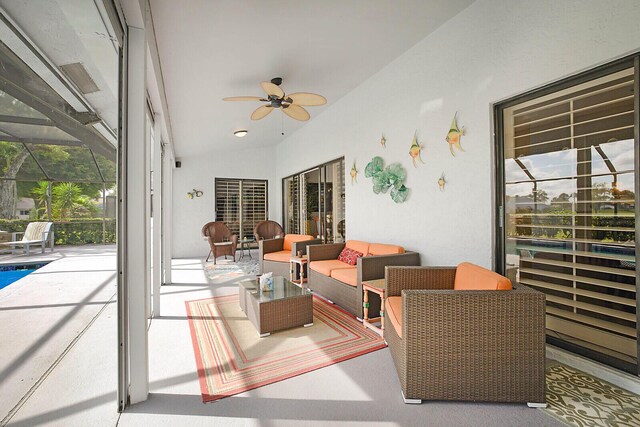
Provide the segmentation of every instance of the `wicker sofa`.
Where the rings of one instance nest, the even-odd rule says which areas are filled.
[[[492,402],[526,402],[533,407],[545,407],[545,294],[517,284],[510,290],[500,290],[500,285],[492,290],[484,286],[489,282],[510,284],[509,280],[481,267],[466,263],[456,267],[388,267],[386,271],[386,323],[384,333],[398,374],[405,403],[419,403],[423,400],[485,401]]]
[[[314,292],[319,294],[361,319],[363,315],[363,302],[362,281],[384,278],[385,266],[413,266],[420,265],[420,258],[418,252],[405,252],[401,246],[380,244],[350,240],[345,243],[340,243],[308,246],[308,287]],[[338,260],[339,255],[346,246],[366,255],[358,259],[356,266],[349,265]],[[375,317],[379,316],[381,302],[378,295],[369,293],[369,317]]]
[[[296,255],[299,250],[305,255],[307,252],[307,246],[312,245],[318,245],[322,243],[322,239],[315,239],[309,235],[287,234],[283,238],[267,239],[258,241],[259,249],[259,258],[260,274],[267,272],[273,272],[274,276],[278,276],[289,277],[290,265],[289,261],[291,257]]]

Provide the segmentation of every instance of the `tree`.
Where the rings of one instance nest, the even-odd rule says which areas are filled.
[[[39,184],[28,180],[46,178],[39,166],[31,157],[30,150],[51,179],[62,181],[93,181],[91,182],[79,182],[75,184],[81,189],[81,193],[90,198],[98,197],[102,191],[101,174],[106,180],[115,181],[116,175],[116,166],[114,162],[101,155],[96,155],[99,171],[96,167],[91,151],[85,148],[37,144],[28,144],[29,151],[22,143],[6,142],[0,141],[0,178],[9,178],[0,180],[0,218],[14,218],[17,200],[23,197],[32,197],[43,189],[38,189]],[[113,188],[114,183],[110,182],[106,184],[107,189]],[[27,180],[20,180],[21,176]]]
[[[553,198],[551,202],[554,203],[565,203],[570,202],[570,200],[571,196],[569,194],[565,193],[561,193],[556,197]]]
[[[17,188],[15,179],[25,160],[29,157],[29,153],[24,146],[21,147],[17,144],[12,144],[5,142],[0,142],[0,170],[1,174],[4,179],[0,179],[0,218],[7,219],[14,218],[16,209],[17,197]]]
[[[82,189],[76,183],[61,183],[55,185],[52,190],[53,206],[53,210],[54,216],[60,219],[66,219],[79,216],[90,216],[96,212],[96,207],[91,202],[90,198],[82,193]]]
[[[531,197],[535,200],[537,200],[537,202],[544,203],[549,200],[548,193],[544,190],[538,190],[534,192],[533,191]]]
[[[45,181],[40,181],[32,188],[31,193],[38,207],[37,212],[36,218],[47,218],[49,221],[52,217],[52,207],[50,201],[50,183]]]

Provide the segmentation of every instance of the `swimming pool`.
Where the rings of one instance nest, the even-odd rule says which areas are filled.
[[[7,286],[25,276],[48,264],[49,263],[33,263],[29,264],[9,265],[0,265],[0,288],[1,289]]]

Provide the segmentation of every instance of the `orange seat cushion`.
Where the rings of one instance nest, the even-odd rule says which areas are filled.
[[[401,254],[405,252],[404,248],[401,246],[384,244],[374,243],[369,244],[369,255],[382,255]]]
[[[361,253],[362,253],[364,257],[369,255],[369,244],[370,243],[361,241],[353,240],[347,240],[345,245],[346,247]]]
[[[286,234],[284,237],[283,249],[286,250],[291,251],[292,249],[292,243],[304,241],[311,240],[313,237],[309,235],[291,234]]]
[[[492,271],[470,263],[462,263],[457,266],[454,285],[454,290],[511,290],[512,286],[511,281],[507,278]]]
[[[390,321],[393,327],[400,338],[402,338],[402,296],[392,296],[386,298],[385,305],[385,316],[386,320]]]
[[[355,287],[357,286],[357,268],[352,268],[348,269],[335,269],[331,271],[331,277],[339,281]]]
[[[319,273],[323,274],[327,276],[331,276],[331,272],[336,269],[357,269],[357,267],[348,264],[343,262],[336,259],[337,260],[327,260],[313,261],[309,263],[309,268]]]
[[[264,256],[264,260],[283,262],[289,262],[290,258],[292,257],[291,250],[288,251],[284,250],[283,251],[279,251],[265,254]]]

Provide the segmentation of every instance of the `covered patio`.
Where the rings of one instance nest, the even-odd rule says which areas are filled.
[[[244,1],[100,0],[0,0],[0,238],[36,222],[54,222],[55,250],[0,251],[0,268],[38,264],[38,269],[0,290],[0,426],[136,426],[225,425],[236,426],[609,425],[640,424],[640,275],[637,268],[640,197],[640,3],[632,0],[614,2],[495,0]],[[274,224],[269,236],[260,236],[258,224]]]
[[[32,256],[32,261],[52,261],[48,265],[0,292],[0,340],[13,343],[5,352],[0,370],[3,387],[2,411],[7,414],[1,424],[13,426],[51,425],[145,426],[205,425],[216,422],[226,425],[257,426],[299,424],[300,413],[305,413],[305,425],[353,425],[354,421],[384,425],[413,425],[426,416],[443,424],[511,426],[516,419],[523,425],[564,425],[546,414],[520,405],[503,405],[440,403],[407,407],[398,396],[398,379],[394,372],[383,367],[392,363],[388,348],[293,378],[233,396],[211,404],[203,405],[184,301],[231,294],[236,292],[236,279],[213,283],[206,275],[204,258],[174,259],[172,267],[173,283],[162,287],[162,315],[152,318],[149,325],[150,369],[150,395],[147,401],[122,414],[115,412],[117,354],[112,343],[117,342],[115,294],[115,246],[96,245],[61,249],[53,256]]]

